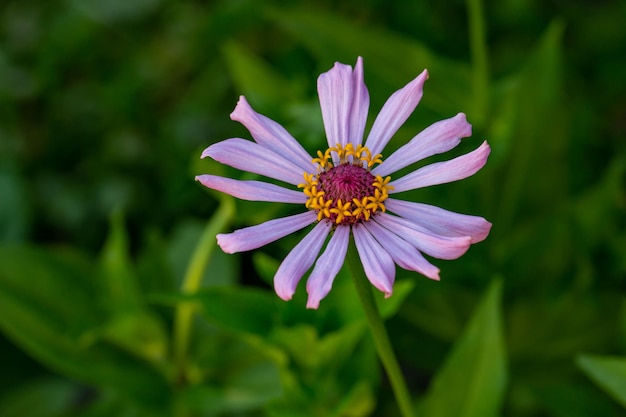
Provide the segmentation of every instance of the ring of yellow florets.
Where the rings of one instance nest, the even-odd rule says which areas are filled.
[[[384,202],[388,197],[388,192],[394,188],[389,185],[390,177],[374,176],[370,171],[373,166],[382,162],[382,158],[380,154],[373,156],[368,148],[358,144],[356,148],[350,143],[345,146],[339,144],[328,149],[324,153],[317,151],[318,156],[311,161],[318,165],[318,172],[314,174],[304,173],[304,183],[298,185],[308,198],[305,204],[306,207],[317,212],[318,220],[328,219],[335,224],[352,224],[369,220],[376,213],[386,211]]]

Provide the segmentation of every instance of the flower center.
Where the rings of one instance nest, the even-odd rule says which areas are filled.
[[[381,155],[372,156],[368,148],[358,145],[356,150],[351,143],[344,146],[338,144],[323,152],[317,151],[318,157],[312,160],[319,166],[317,174],[304,173],[305,183],[298,185],[308,197],[306,207],[317,212],[319,222],[325,217],[336,224],[353,224],[369,220],[377,211],[385,212],[384,202],[388,197],[388,191],[394,188],[388,185],[391,177],[374,176],[369,170],[376,164],[382,162]]]

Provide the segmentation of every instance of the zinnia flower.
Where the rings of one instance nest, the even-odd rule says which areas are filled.
[[[291,299],[302,276],[313,266],[307,282],[308,308],[318,308],[320,302],[329,292],[335,277],[343,265],[351,233],[367,277],[371,283],[388,297],[392,294],[396,265],[439,281],[439,269],[426,260],[422,253],[441,259],[455,259],[464,254],[470,245],[486,238],[492,225],[483,218],[451,212],[434,206],[391,198],[396,193],[458,180],[471,176],[484,166],[491,149],[486,142],[468,154],[422,167],[400,178],[392,180],[390,175],[422,159],[451,150],[471,134],[471,127],[463,113],[429,126],[383,161],[381,151],[419,103],[428,74],[426,70],[388,99],[375,120],[364,144],[363,139],[369,104],[369,94],[364,82],[362,60],[359,56],[355,68],[339,63],[318,78],[318,93],[329,148],[311,158],[300,144],[279,124],[254,111],[242,95],[230,118],[243,124],[248,129],[255,142],[234,137],[209,146],[202,154],[229,166],[291,184],[296,190],[260,181],[244,181],[209,175],[201,175],[195,178],[205,186],[245,200],[301,204],[304,212],[216,236],[219,245],[226,253],[234,253],[258,248],[313,224],[313,228],[290,252],[280,265],[274,278],[275,292],[284,300]],[[319,253],[327,240],[325,251]]]

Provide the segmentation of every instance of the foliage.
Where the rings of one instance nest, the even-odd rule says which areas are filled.
[[[281,301],[272,291],[271,280],[279,262],[302,235],[297,233],[254,253],[226,255],[215,246],[214,234],[289,213],[289,206],[222,199],[193,182],[194,174],[242,175],[199,157],[203,148],[224,138],[250,135],[228,117],[241,93],[261,113],[281,122],[312,154],[325,142],[314,78],[337,61],[353,64],[362,55],[374,115],[387,97],[427,67],[430,74],[422,103],[389,145],[395,150],[428,124],[464,111],[475,130],[457,152],[468,151],[487,138],[493,150],[486,168],[467,181],[407,193],[406,198],[488,218],[494,225],[490,236],[458,261],[438,262],[443,276],[439,284],[399,269],[393,298],[377,298],[420,416],[619,416],[626,406],[626,322],[624,288],[626,273],[626,159],[624,112],[626,51],[625,3],[617,1],[570,5],[535,1],[461,2],[306,2],[123,0],[8,0],[0,5],[0,356],[0,416],[66,417],[129,416],[397,416],[398,410],[380,365],[352,284],[343,270],[318,311],[306,310],[304,284],[289,303]]]

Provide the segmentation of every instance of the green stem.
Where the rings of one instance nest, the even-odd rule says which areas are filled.
[[[403,417],[414,417],[413,408],[409,393],[393,350],[382,318],[377,307],[372,291],[372,287],[364,273],[356,248],[352,240],[351,240],[348,251],[347,258],[350,271],[359,297],[361,302],[374,340],[378,355],[382,362],[388,376],[401,413]]]
[[[478,127],[482,127],[486,119],[488,109],[489,89],[489,81],[488,58],[486,42],[486,33],[482,0],[467,0],[468,18],[470,45],[472,59],[473,77],[473,82],[475,102],[475,108],[473,113],[476,117],[474,122]]]
[[[192,294],[200,290],[204,271],[213,251],[216,247],[215,237],[234,216],[234,204],[232,198],[223,198],[218,209],[208,222],[189,262],[181,289],[182,294]],[[174,331],[173,350],[176,373],[176,378],[179,382],[188,380],[187,369],[187,354],[191,332],[191,325],[195,309],[192,303],[182,302],[177,305],[175,314]]]

